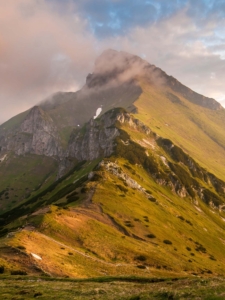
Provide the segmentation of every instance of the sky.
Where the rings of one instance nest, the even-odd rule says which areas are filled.
[[[0,0],[0,124],[15,115],[31,107],[52,94],[61,91],[76,91],[84,85],[87,74],[92,73],[95,59],[106,49],[122,50],[139,56],[160,68],[197,92],[220,101],[225,107],[225,0],[79,0]]]

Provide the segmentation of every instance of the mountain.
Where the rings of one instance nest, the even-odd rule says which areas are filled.
[[[213,99],[197,94],[160,69],[136,56],[107,49],[96,61],[93,73],[88,75],[85,86],[76,93],[58,93],[22,114],[16,116],[0,126],[0,206],[1,210],[0,219],[0,263],[7,272],[19,270],[34,275],[47,274],[52,276],[91,277],[106,275],[129,275],[178,277],[195,275],[206,276],[224,276],[225,270],[224,254],[225,240],[225,176],[224,172],[225,142],[225,112],[221,105]]]

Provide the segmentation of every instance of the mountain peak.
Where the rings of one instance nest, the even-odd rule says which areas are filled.
[[[87,83],[88,87],[97,87],[102,86],[106,84],[118,83],[122,83],[132,81],[138,76],[143,75],[146,71],[151,65],[139,57],[135,55],[130,54],[126,52],[109,49],[103,52],[96,60],[93,74],[89,74],[87,78]]]
[[[122,51],[118,51],[110,49],[107,50],[103,51],[103,53],[96,59],[94,73],[98,74],[105,73],[109,73],[113,72],[118,71],[122,72],[128,69],[136,67],[136,72],[136,73],[140,72],[143,68],[148,66],[151,65],[139,57],[135,55]],[[138,69],[137,66],[138,66],[140,67]]]
[[[212,110],[220,110],[224,108],[214,99],[203,96],[193,91],[184,85],[172,76],[167,75],[163,70],[149,63],[138,56],[122,51],[118,51],[110,49],[106,49],[96,60],[93,74],[88,74],[86,82],[88,88],[105,88],[127,82],[136,82],[138,85],[138,79],[142,78],[149,84],[164,88],[164,87],[169,88],[174,92],[178,93],[189,101],[197,105],[208,108]]]

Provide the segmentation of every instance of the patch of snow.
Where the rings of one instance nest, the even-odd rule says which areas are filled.
[[[209,231],[205,228],[202,228],[206,231]]]
[[[221,218],[225,223],[225,218],[221,217]]]
[[[123,140],[120,141],[126,146],[130,145],[129,141],[124,142]]]
[[[200,212],[202,212],[202,211],[199,207],[195,206],[194,206],[196,209],[197,210]]]
[[[101,107],[96,110],[96,114],[93,118],[95,119],[99,116],[102,111],[102,108]]]
[[[142,139],[144,143],[150,146],[151,146],[152,149],[155,149],[155,145],[148,141],[149,140],[143,139]]]
[[[160,156],[160,157],[162,161],[165,166],[169,167],[167,163],[167,161],[165,157],[164,156]]]
[[[7,154],[4,155],[4,156],[0,158],[0,162],[2,162],[7,158]]]
[[[35,259],[42,260],[42,258],[36,254],[32,253],[31,254]]]

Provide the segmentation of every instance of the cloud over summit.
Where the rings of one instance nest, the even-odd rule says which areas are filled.
[[[48,4],[44,1],[16,0],[18,1],[5,1],[1,4],[0,21],[1,34],[0,41],[0,80],[1,84],[0,95],[0,102],[3,107],[6,100],[12,104],[5,110],[5,116],[0,116],[0,120],[11,115],[18,112],[18,106],[23,109],[27,108],[51,93],[60,90],[74,90],[78,88],[84,79],[85,74],[92,65],[95,55],[93,48],[95,41],[91,34],[87,31],[85,20],[81,20],[76,14],[70,14],[70,11],[64,11],[62,15],[55,9],[53,5]]]
[[[101,54],[103,50],[109,48],[126,51],[144,58],[151,63],[159,67],[196,91],[210,97],[221,99],[225,98],[225,89],[223,81],[225,66],[225,50],[224,46],[225,36],[225,24],[223,2],[200,0],[197,4],[191,0],[187,1],[177,1],[169,4],[164,1],[132,1],[132,5],[126,0],[97,1],[49,0],[19,0],[7,1],[1,0],[0,21],[0,103],[2,108],[0,115],[0,123],[12,116],[34,105],[52,93],[59,91],[76,90],[84,84],[86,75],[93,70],[96,57]]]

